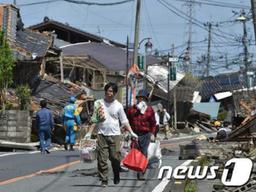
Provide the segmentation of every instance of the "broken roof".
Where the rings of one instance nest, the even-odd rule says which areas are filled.
[[[16,55],[19,58],[20,55],[25,56],[27,56],[27,58],[31,59],[32,54],[36,55],[38,57],[43,57],[45,56],[47,51],[52,43],[52,41],[51,37],[45,34],[34,32],[30,30],[18,30],[16,34],[16,40],[14,44],[15,47],[12,47]]]
[[[126,61],[127,54],[126,50],[121,48],[117,47],[104,43],[88,42],[83,42],[85,43],[80,43],[72,44],[61,47],[63,51],[63,56],[74,56],[72,57],[79,56],[88,56],[94,59],[105,66],[108,70],[113,71],[119,72],[122,71],[126,71],[127,59]],[[147,63],[148,65],[153,64],[160,62],[161,61],[152,56],[148,56],[147,59]],[[132,52],[127,53],[129,58],[129,63],[131,63],[132,57]]]
[[[208,98],[216,93],[228,91],[232,91],[233,90],[242,88],[244,85],[243,81],[242,81],[239,73],[232,73],[234,74],[229,74],[219,75],[214,77],[210,77],[204,80],[203,81],[201,88],[200,94],[201,94],[203,98]]]

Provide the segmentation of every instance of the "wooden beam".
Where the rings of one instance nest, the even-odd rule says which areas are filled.
[[[63,64],[63,54],[62,51],[59,57],[60,63],[60,70],[61,82],[64,82],[64,77]]]

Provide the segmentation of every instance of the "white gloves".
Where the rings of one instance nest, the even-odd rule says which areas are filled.
[[[132,137],[136,138],[137,139],[138,138],[137,134],[135,134],[132,130],[130,133]]]
[[[85,135],[84,139],[88,140],[89,139],[91,138],[91,133],[89,132]]]

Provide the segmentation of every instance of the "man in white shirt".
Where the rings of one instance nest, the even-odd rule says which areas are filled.
[[[155,111],[155,116],[157,128],[156,135],[160,129],[163,129],[165,134],[165,138],[163,139],[168,139],[167,135],[169,130],[169,124],[170,116],[168,112],[163,107],[161,103],[158,103],[157,107],[158,109],[156,113]]]
[[[120,150],[121,128],[120,123],[129,131],[132,136],[136,138],[138,137],[132,130],[129,124],[129,122],[124,111],[122,104],[115,99],[115,96],[118,90],[117,84],[113,83],[109,83],[104,87],[105,93],[105,98],[96,101],[94,105],[94,111],[92,119],[93,123],[89,131],[84,138],[90,138],[93,130],[97,127],[97,150],[98,170],[100,179],[104,188],[108,185],[108,162],[107,164],[108,158],[111,162],[112,168],[114,175],[114,184],[118,184],[120,182],[120,178],[119,174],[120,170]]]

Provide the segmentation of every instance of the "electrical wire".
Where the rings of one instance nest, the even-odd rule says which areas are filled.
[[[159,42],[154,29],[152,24],[149,12],[147,7],[146,0],[144,2],[146,13],[148,19],[147,20],[149,23],[152,34],[154,36],[154,40],[157,44],[159,48],[160,47],[161,50],[161,44]]]
[[[249,6],[245,6],[237,4],[227,3],[220,2],[214,1],[216,2],[212,1],[205,1],[207,2],[200,0],[202,1],[198,0],[196,1],[194,0],[176,0],[174,1],[186,2],[202,5],[207,5],[221,7],[231,8],[238,9],[248,9],[252,8]]]
[[[31,6],[35,5],[44,4],[53,3],[59,1],[64,1],[70,3],[80,4],[84,4],[90,6],[109,6],[118,5],[131,2],[135,0],[125,0],[117,2],[107,3],[102,3],[92,2],[76,0],[47,0],[49,1],[44,1],[32,3],[19,4],[17,5],[21,7],[24,6]]]

